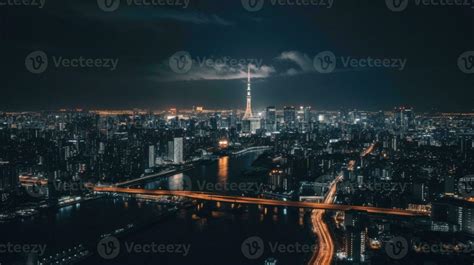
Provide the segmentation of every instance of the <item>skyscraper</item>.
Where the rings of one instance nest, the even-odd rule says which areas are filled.
[[[148,149],[148,168],[152,168],[155,167],[155,147],[154,145],[150,145]]]
[[[16,173],[14,168],[13,165],[8,162],[2,161],[0,161],[0,190],[5,190],[14,189],[18,183],[18,175],[14,174]]]
[[[172,141],[168,141],[168,160],[173,161],[174,161],[174,140],[170,140]]]
[[[264,128],[268,131],[276,131],[276,108],[273,106],[268,106],[266,110],[266,128]]]
[[[296,119],[296,111],[295,107],[291,106],[285,106],[284,109],[284,118],[285,126],[288,127],[292,128],[295,127]]]
[[[413,108],[400,107],[399,108],[395,108],[395,119],[396,123],[401,129],[405,130],[412,126],[414,122],[414,117]]]
[[[184,162],[183,155],[183,138],[179,137],[180,138],[174,138],[173,143],[174,141],[173,148],[173,162],[177,164],[182,163]]]
[[[310,123],[312,120],[312,112],[311,114],[312,108],[310,106],[306,106],[305,108],[304,106],[304,122],[306,123]]]

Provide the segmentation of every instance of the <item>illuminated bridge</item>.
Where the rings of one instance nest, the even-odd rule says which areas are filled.
[[[258,198],[235,196],[220,195],[212,193],[203,192],[187,191],[154,190],[139,189],[112,187],[94,187],[93,191],[100,192],[116,193],[161,196],[180,196],[198,200],[213,201],[242,204],[251,204],[271,206],[279,206],[303,208],[342,211],[357,211],[378,214],[402,216],[428,216],[429,214],[425,212],[420,212],[408,210],[371,207],[361,206],[341,205],[325,203],[304,202],[294,201],[284,201]]]

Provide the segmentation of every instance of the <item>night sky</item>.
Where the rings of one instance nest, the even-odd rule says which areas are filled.
[[[213,60],[226,57],[252,63],[254,108],[262,108],[269,105],[310,105],[317,109],[357,108],[371,110],[390,109],[398,105],[408,105],[420,110],[468,111],[474,109],[474,74],[463,73],[458,66],[458,59],[465,51],[474,51],[474,9],[466,6],[418,6],[410,0],[408,8],[400,12],[392,12],[383,0],[335,0],[332,7],[322,6],[274,6],[267,0],[260,11],[248,12],[239,0],[190,0],[189,7],[175,6],[128,6],[126,0],[122,0],[119,8],[113,12],[105,12],[98,7],[97,0],[47,0],[43,8],[27,6],[0,6],[0,45],[2,82],[1,83],[0,110],[48,110],[62,108],[98,108],[102,109],[190,107],[200,105],[210,108],[244,108],[247,63],[200,65],[202,58]],[[389,68],[361,68],[344,67],[339,60],[334,73],[320,74],[313,66],[313,57],[323,51],[331,51],[338,57],[367,58],[398,58],[407,60],[404,70]],[[53,56],[57,58],[107,58],[118,59],[117,69],[113,70],[99,67],[71,68],[54,66]],[[173,72],[169,65],[169,58],[179,51],[187,51],[195,61],[190,71],[183,74]],[[39,50],[48,55],[48,68],[40,74],[30,73],[25,66],[25,59],[30,53]],[[251,62],[261,62],[260,68]]]

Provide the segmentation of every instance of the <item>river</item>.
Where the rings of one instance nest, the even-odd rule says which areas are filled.
[[[140,229],[119,238],[121,246],[118,256],[110,260],[106,260],[95,254],[84,260],[79,264],[161,264],[179,264],[226,265],[263,264],[266,259],[272,257],[278,259],[278,264],[307,264],[312,255],[311,248],[317,239],[313,232],[310,216],[298,209],[275,207],[244,206],[238,210],[233,209],[236,205],[211,202],[201,202],[189,208],[179,210],[174,214],[158,222],[159,216],[166,211],[166,206],[153,202],[138,201],[134,199],[118,197],[110,197],[62,208],[57,212],[34,217],[12,223],[0,225],[1,238],[0,243],[18,245],[44,245],[46,249],[41,259],[81,245],[95,253],[100,236],[131,224],[140,224]],[[238,183],[243,171],[249,168],[260,153],[254,152],[235,157],[222,157],[216,163],[200,166],[184,173],[171,176],[166,180],[169,185],[183,185],[186,179],[192,179],[193,185],[200,181],[223,184],[233,182]],[[11,253],[0,257],[0,264],[27,264],[26,254]],[[146,252],[146,246],[159,246],[168,250]],[[154,188],[164,181],[153,181],[146,184],[145,188]],[[140,248],[129,249],[132,244],[139,244]],[[259,253],[253,246],[263,247]],[[261,244],[254,246],[255,239]],[[179,251],[186,248],[188,252]]]

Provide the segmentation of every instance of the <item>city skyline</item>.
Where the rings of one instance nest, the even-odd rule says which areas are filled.
[[[0,180],[0,265],[184,265],[382,265],[473,265],[474,235],[474,0],[62,0],[0,0]]]
[[[172,265],[191,260],[198,264],[219,263],[231,259],[236,264],[291,264],[326,265],[342,262],[348,264],[398,264],[402,262],[424,262],[469,264],[474,232],[472,179],[474,142],[473,114],[427,115],[402,107],[390,113],[356,111],[346,112],[313,112],[312,108],[285,107],[281,112],[269,106],[261,119],[244,119],[243,115],[209,112],[197,107],[190,115],[176,116],[176,109],[163,113],[135,112],[92,112],[69,110],[56,112],[0,113],[0,229],[7,243],[0,241],[0,251],[6,252],[6,262],[32,260],[51,265],[63,259],[69,264],[110,264],[132,259],[171,260]],[[97,230],[78,228],[75,221],[84,226],[94,226]],[[66,228],[49,221],[52,217],[58,219]],[[210,254],[216,243],[221,246],[219,252]],[[40,252],[28,252],[28,246],[39,248]],[[17,229],[36,232],[16,234]],[[144,247],[151,249],[147,254],[139,250]],[[13,247],[27,249],[18,253]],[[160,251],[160,247],[169,247],[169,251]],[[282,238],[294,240],[285,244]],[[235,243],[223,244],[231,238]],[[53,233],[65,229],[67,233]],[[178,247],[187,251],[174,251]]]

